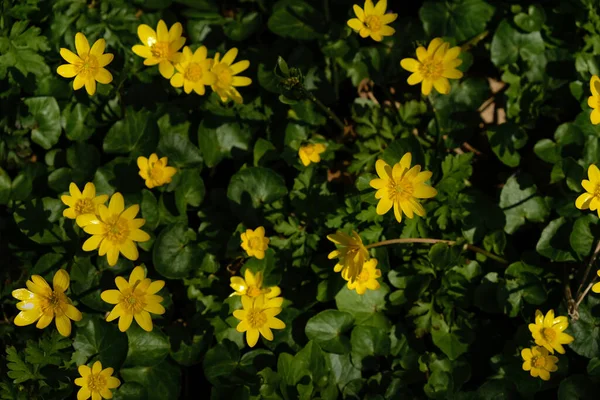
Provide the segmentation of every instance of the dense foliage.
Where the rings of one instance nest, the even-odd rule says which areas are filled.
[[[388,1],[376,24],[363,15],[365,0],[4,0],[0,8],[0,399],[68,399],[108,387],[115,399],[428,399],[557,398],[565,400],[593,398],[600,386],[600,297],[593,291],[600,229],[595,209],[600,207],[600,172],[590,165],[600,162],[600,108],[600,80],[596,89],[592,76],[600,74],[600,15],[596,0],[530,2],[511,0]],[[385,162],[401,170],[407,162],[425,172],[420,199],[385,200],[396,187],[383,171]],[[138,29],[144,23],[161,34],[160,19],[170,28],[181,22],[182,33],[168,33],[173,43],[184,37],[189,50],[166,46],[159,55]],[[59,49],[79,50],[103,38],[107,46],[90,50],[107,70],[75,79],[77,59]],[[430,81],[420,55],[433,40],[450,81]],[[88,181],[93,183],[100,208],[82,217],[73,205]],[[127,243],[120,249],[107,244],[111,217],[123,214]],[[54,322],[43,316],[34,327],[28,306],[66,309]],[[343,266],[344,242],[355,230],[368,250],[358,246]],[[221,86],[234,47],[240,76]],[[253,329],[256,308],[272,329]],[[27,304],[28,295],[46,290],[54,296]],[[168,157],[158,177],[150,172],[159,157]],[[126,314],[122,300],[146,304]],[[256,299],[245,286],[258,279]],[[90,379],[102,370],[103,382]]]

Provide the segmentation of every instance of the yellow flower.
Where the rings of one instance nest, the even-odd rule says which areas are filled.
[[[376,41],[382,41],[384,36],[391,36],[396,32],[392,27],[386,25],[391,23],[397,19],[397,14],[391,13],[386,15],[387,4],[387,0],[380,0],[375,6],[372,0],[366,0],[364,6],[364,10],[357,5],[353,6],[354,12],[357,18],[353,18],[347,21],[348,26],[360,34],[361,37],[365,38],[369,36]]]
[[[131,48],[133,52],[144,59],[144,65],[151,66],[158,64],[160,75],[169,80],[175,71],[174,63],[180,62],[181,55],[178,51],[182,48],[186,40],[182,35],[182,27],[181,23],[177,22],[168,30],[164,20],[159,20],[156,32],[149,26],[145,24],[138,25],[138,35],[143,45],[135,45]]]
[[[599,218],[600,216],[600,170],[592,163],[588,168],[588,180],[584,179],[581,183],[586,192],[580,195],[576,200],[575,204],[578,209],[583,210],[589,209],[592,211],[597,211]]]
[[[80,378],[76,378],[74,382],[76,386],[81,386],[77,394],[77,400],[85,400],[92,397],[92,400],[111,399],[113,395],[110,389],[114,389],[121,385],[120,380],[112,376],[114,372],[113,368],[102,369],[102,365],[100,361],[96,361],[91,368],[85,365],[81,365],[77,368],[81,376]]]
[[[320,154],[324,152],[326,148],[323,144],[317,143],[319,144],[309,144],[300,147],[299,152],[299,156],[303,165],[308,166],[311,162],[316,163],[320,162],[321,160]]]
[[[60,65],[57,69],[57,73],[63,77],[68,78],[75,77],[73,84],[73,89],[77,90],[81,88],[85,85],[86,90],[89,95],[93,95],[96,90],[96,81],[103,84],[109,84],[113,79],[111,73],[105,68],[113,59],[113,54],[107,53],[103,55],[106,43],[104,39],[100,39],[95,42],[91,48],[87,39],[82,33],[77,33],[75,37],[75,43],[77,55],[71,51],[65,48],[60,48],[60,54],[69,64]]]
[[[596,293],[600,293],[600,282],[596,283],[592,286],[592,291]],[[597,274],[600,278],[600,270],[599,271],[598,269]]]
[[[127,259],[134,261],[138,259],[139,255],[135,242],[144,242],[149,240],[150,236],[145,232],[140,229],[145,223],[145,219],[135,218],[139,211],[139,205],[136,204],[125,209],[123,196],[118,192],[112,195],[108,208],[104,205],[99,206],[99,215],[88,214],[81,217],[85,226],[84,231],[89,234],[93,235],[85,241],[82,247],[84,251],[92,251],[99,248],[99,256],[107,255],[107,261],[110,266],[114,266],[117,262],[120,253],[124,255]]]
[[[76,184],[72,182],[69,187],[70,196],[66,195],[61,195],[61,201],[70,208],[68,208],[63,211],[63,216],[70,219],[76,219],[76,223],[83,228],[83,222],[85,222],[80,216],[87,214],[97,215],[99,205],[105,203],[108,199],[108,195],[102,195],[96,196],[96,189],[94,184],[90,182],[86,183],[83,192],[80,191]]]
[[[521,355],[524,361],[522,367],[524,371],[529,371],[532,377],[538,377],[547,382],[550,378],[550,372],[555,372],[558,368],[556,365],[558,358],[549,354],[548,350],[542,347],[535,346],[530,349],[526,348],[521,351]]]
[[[233,311],[234,317],[242,321],[237,325],[236,330],[241,333],[246,332],[246,341],[250,347],[254,347],[256,344],[260,335],[269,341],[273,341],[273,334],[271,329],[285,329],[285,323],[279,319],[275,317],[282,311],[281,306],[283,302],[283,298],[279,297],[268,299],[263,296],[254,297],[242,296],[242,301],[243,309]]]
[[[588,106],[593,109],[590,115],[590,117],[592,124],[596,125],[600,123],[600,79],[597,75],[593,75],[590,82],[590,88],[592,95],[588,99]]]
[[[220,53],[216,53],[211,70],[216,76],[216,81],[211,87],[220,97],[222,102],[226,102],[230,99],[239,104],[243,102],[242,95],[234,88],[247,86],[251,84],[252,80],[247,77],[235,76],[246,70],[251,63],[247,60],[243,60],[233,64],[238,52],[238,48],[233,48],[226,52],[222,59],[220,59]]]
[[[329,259],[338,258],[338,262],[334,268],[335,272],[341,272],[342,277],[346,280],[353,282],[358,278],[362,271],[364,263],[370,258],[368,251],[363,244],[361,239],[357,232],[353,231],[352,237],[338,230],[335,234],[328,235],[327,239],[340,246],[337,250],[332,251],[328,256]]]
[[[563,332],[569,326],[567,317],[563,316],[555,317],[553,310],[549,310],[545,317],[540,310],[536,310],[535,319],[535,323],[528,326],[537,345],[542,346],[553,354],[555,349],[559,353],[564,354],[565,351],[562,345],[571,343],[574,339],[573,337]]]
[[[256,297],[264,294],[268,298],[273,298],[279,296],[281,292],[280,288],[276,286],[262,288],[263,280],[263,275],[260,271],[255,274],[248,268],[245,272],[244,278],[236,276],[230,278],[230,286],[234,289],[234,293],[231,294],[243,296]]]
[[[348,289],[352,290],[356,290],[357,293],[361,295],[365,293],[367,289],[372,290],[376,290],[380,288],[380,285],[377,279],[381,276],[381,271],[376,268],[378,261],[375,259],[370,259],[363,264],[362,270],[355,280],[352,282],[349,281],[347,284]]]
[[[376,189],[375,198],[380,200],[376,209],[377,215],[383,215],[389,211],[393,205],[395,218],[399,222],[401,222],[403,212],[411,220],[415,214],[422,217],[425,215],[425,211],[418,199],[422,199],[431,198],[437,195],[437,190],[425,183],[433,174],[429,171],[421,171],[421,166],[417,165],[410,167],[412,159],[411,153],[406,153],[398,163],[391,167],[383,160],[376,161],[376,170],[379,177],[370,181],[370,186]]]
[[[462,60],[458,59],[461,49],[457,46],[452,48],[440,38],[435,38],[430,43],[427,50],[422,46],[418,47],[416,51],[417,59],[407,58],[401,60],[401,66],[407,71],[412,72],[407,81],[411,85],[415,85],[422,82],[421,90],[423,95],[429,95],[433,86],[440,94],[448,94],[450,91],[450,84],[448,79],[462,79],[463,73],[455,68],[462,64]]]
[[[255,256],[258,259],[264,259],[265,255],[265,251],[267,250],[270,239],[265,237],[265,231],[264,227],[260,226],[256,230],[248,229],[243,233],[241,234],[241,238],[242,242],[241,246],[247,253],[249,257]]]
[[[110,304],[116,304],[105,320],[109,322],[119,318],[118,327],[121,332],[125,332],[130,326],[134,318],[140,327],[146,331],[152,331],[153,325],[150,313],[161,315],[165,313],[165,308],[160,304],[163,300],[162,296],[155,295],[166,285],[163,280],[152,281],[145,276],[145,270],[140,266],[136,266],[131,274],[128,281],[124,278],[120,276],[116,277],[115,282],[118,290],[106,290],[101,293],[102,300]]]
[[[141,156],[137,158],[137,164],[140,170],[139,174],[145,181],[146,186],[150,189],[170,183],[174,174],[178,171],[173,167],[167,166],[168,160],[167,156],[159,159],[156,153],[152,153],[149,158],[143,157]]]
[[[70,320],[78,321],[82,319],[82,315],[80,311],[72,305],[70,299],[66,296],[65,292],[68,288],[70,283],[70,278],[68,273],[64,269],[60,269],[55,274],[53,278],[53,288],[51,288],[44,278],[38,275],[33,275],[26,283],[27,289],[17,289],[12,292],[12,296],[21,301],[17,304],[17,308],[22,311],[13,319],[16,326],[24,326],[32,324],[37,321],[36,327],[40,329],[46,328],[54,318],[58,332],[65,337],[70,335],[71,331],[71,324]]]
[[[193,54],[190,48],[186,46],[183,50],[183,54],[179,63],[175,65],[177,71],[170,80],[172,86],[178,88],[183,86],[186,94],[190,94],[193,89],[199,95],[205,95],[205,85],[213,85],[216,81],[216,75],[210,71],[213,60],[207,58],[207,50],[205,46],[200,46]]]

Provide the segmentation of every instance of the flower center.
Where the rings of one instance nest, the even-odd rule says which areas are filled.
[[[369,15],[371,16],[367,16],[364,22],[367,28],[374,32],[380,31],[382,27],[382,23],[379,17],[374,15]]]
[[[127,220],[116,215],[109,218],[106,222],[106,233],[105,235],[106,239],[114,243],[121,244],[129,237],[129,228]]]
[[[267,317],[262,310],[253,308],[248,312],[247,316],[248,322],[251,328],[259,328],[263,326],[267,321]]]
[[[153,57],[161,59],[167,59],[169,55],[170,51],[169,50],[169,43],[167,42],[155,42],[155,43],[151,45],[150,49],[153,56]]]
[[[247,291],[247,295],[251,297],[256,297],[262,294],[262,290],[259,287],[255,286],[250,286]]]
[[[308,145],[304,147],[304,152],[308,155],[310,156],[311,155],[314,153],[314,147],[312,145]]]
[[[124,293],[122,304],[130,313],[135,314],[143,310],[145,306],[144,298],[142,294],[138,292],[136,294],[135,288],[126,294]]]
[[[370,276],[367,270],[365,269],[363,269],[359,275],[357,279],[360,281],[364,282],[368,281]]]
[[[250,248],[255,249],[260,249],[262,246],[262,238],[258,237],[252,237],[249,241]]]
[[[214,67],[213,71],[216,75],[217,79],[217,85],[225,89],[230,87],[233,79],[233,71],[225,63],[220,63]]]
[[[407,199],[413,196],[414,189],[412,183],[407,179],[401,178],[398,182],[391,178],[389,184],[388,190],[389,188],[390,198],[393,199]]]
[[[89,54],[81,58],[82,62],[78,65],[77,70],[77,75],[81,75],[85,78],[86,77],[90,77],[95,76],[99,68],[99,63],[95,55]]]
[[[64,292],[54,290],[49,295],[45,297],[45,301],[41,308],[43,312],[47,312],[58,313],[62,312],[62,305],[67,303],[67,298]]]
[[[195,63],[191,62],[193,63],[190,63],[184,74],[184,78],[189,81],[196,82],[202,79],[203,75],[202,69],[199,64]]]
[[[437,80],[442,76],[443,72],[443,63],[439,61],[434,60],[434,58],[430,57],[423,62],[419,67],[419,71],[426,79]]]
[[[105,378],[99,374],[95,375],[94,374],[90,374],[88,380],[88,387],[90,391],[95,392],[99,392],[105,389],[107,383]]]
[[[77,214],[78,215],[90,213],[94,213],[95,211],[95,206],[91,198],[82,198],[78,200],[77,201],[74,207],[76,215]]]
[[[554,329],[552,328],[543,328],[540,333],[541,333],[541,335],[545,340],[549,342],[553,342],[554,341],[556,337],[556,333]]]
[[[152,164],[150,169],[148,170],[148,174],[151,180],[158,181],[158,182],[162,181],[164,171],[163,168],[155,163],[156,164]]]
[[[532,357],[531,362],[532,366],[535,368],[541,368],[545,367],[546,362],[545,357],[541,356],[535,356],[537,357]]]

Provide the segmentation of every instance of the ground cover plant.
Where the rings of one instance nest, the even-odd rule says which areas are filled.
[[[597,258],[600,248],[600,16],[596,1],[428,0],[424,2],[353,0],[4,0],[0,6],[0,399],[324,399],[591,399],[600,387],[600,288]]]

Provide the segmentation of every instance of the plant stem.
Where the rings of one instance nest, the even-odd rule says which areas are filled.
[[[365,246],[367,249],[393,244],[420,243],[434,244],[439,243],[444,243],[452,246],[453,245],[457,244],[457,242],[452,240],[436,239],[428,238],[408,238],[404,239],[394,239],[386,240]],[[485,250],[475,246],[469,244],[465,244],[463,248],[479,253],[496,261],[503,264],[508,264],[508,261]]]
[[[305,96],[314,103],[332,119],[337,126],[344,131],[345,125],[337,115],[328,107],[315,97],[312,93],[305,89],[301,90]]]
[[[587,266],[585,271],[584,276],[578,288],[576,296],[579,300],[579,296],[581,293],[581,291],[589,275],[590,271],[600,252],[600,240],[599,240],[593,253]]]
[[[575,310],[577,310],[579,305],[583,300],[589,291],[590,291],[594,284],[594,280],[592,280],[585,290],[578,299],[576,303],[575,304]]]

